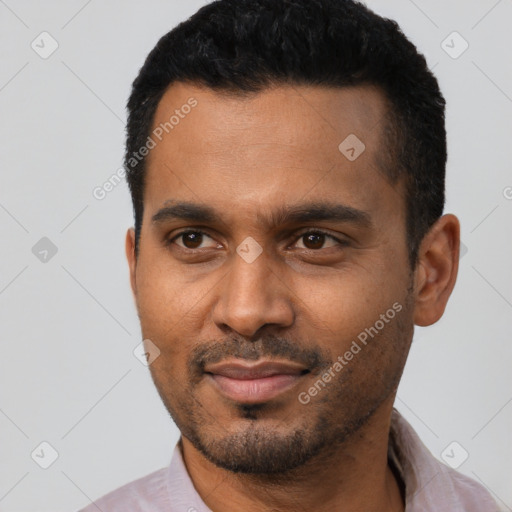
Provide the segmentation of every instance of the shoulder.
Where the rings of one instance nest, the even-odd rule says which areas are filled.
[[[406,509],[411,512],[443,511],[458,512],[495,512],[499,510],[496,503],[484,486],[474,480],[437,460],[422,442],[410,424],[394,409],[392,414],[390,436],[389,455],[393,462],[397,461],[397,467],[405,484],[406,492]]]
[[[450,481],[450,489],[453,493],[455,503],[459,508],[455,509],[467,512],[499,512],[498,506],[489,493],[480,483],[454,470],[439,463],[442,467],[445,478]]]
[[[98,512],[99,509],[103,512],[125,512],[128,510],[131,512],[158,512],[168,510],[167,474],[168,468],[162,468],[150,474],[126,484],[96,500],[78,512]]]

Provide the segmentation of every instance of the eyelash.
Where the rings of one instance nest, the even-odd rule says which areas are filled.
[[[341,247],[345,247],[349,245],[346,240],[342,240],[325,231],[321,229],[312,229],[300,233],[295,237],[294,244],[300,239],[310,234],[321,234],[337,242]],[[174,241],[183,236],[190,233],[205,235],[213,239],[208,233],[199,229],[189,229],[180,232],[176,234],[171,238],[166,240],[166,245],[171,245]],[[177,246],[181,249],[191,253],[198,251],[201,251],[201,249],[190,249]],[[317,252],[323,249],[308,249],[311,251]]]

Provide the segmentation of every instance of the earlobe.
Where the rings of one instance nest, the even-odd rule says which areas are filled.
[[[129,268],[130,279],[130,283],[132,291],[134,298],[136,297],[136,266],[135,243],[135,232],[134,228],[129,228],[126,234],[125,245],[125,251],[128,264]]]
[[[414,321],[416,325],[427,326],[437,322],[443,314],[447,303],[455,284],[458,268],[460,237],[460,227],[458,219],[454,215],[448,214],[441,217],[431,228],[422,241],[419,252],[417,268],[415,274],[415,306]]]

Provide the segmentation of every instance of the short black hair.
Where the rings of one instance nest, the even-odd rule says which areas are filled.
[[[443,214],[446,158],[445,102],[436,79],[428,67],[425,58],[405,36],[396,22],[379,16],[359,2],[352,0],[217,0],[201,8],[197,13],[162,37],[150,53],[133,84],[128,104],[128,115],[125,166],[134,208],[135,224],[135,251],[137,255],[143,215],[143,199],[146,158],[132,158],[147,143],[158,104],[168,87],[175,82],[190,83],[233,94],[251,94],[274,85],[311,85],[334,87],[375,85],[383,92],[389,106],[388,119],[383,130],[392,148],[385,157],[388,176],[394,184],[399,176],[404,180],[406,193],[407,237],[409,259],[412,267],[416,264],[419,245],[432,224]]]

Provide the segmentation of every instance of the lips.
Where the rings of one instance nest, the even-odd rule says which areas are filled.
[[[292,362],[262,361],[251,364],[240,361],[229,361],[206,366],[204,371],[218,391],[228,399],[247,404],[262,403],[274,398],[295,386],[302,377],[309,372],[307,368]]]

